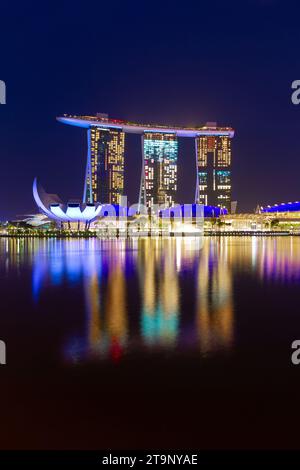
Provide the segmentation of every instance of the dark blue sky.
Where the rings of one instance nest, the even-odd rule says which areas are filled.
[[[93,1],[29,1],[2,1],[0,9],[0,78],[7,84],[7,104],[0,107],[0,219],[36,210],[32,198],[31,189],[33,177],[37,175],[47,191],[59,193],[65,200],[82,196],[86,151],[85,131],[56,123],[55,116],[65,113],[87,113],[106,112],[112,117],[131,120],[193,125],[215,120],[221,125],[231,125],[237,130],[233,145],[233,192],[240,210],[253,210],[257,204],[300,200],[300,107],[291,104],[291,82],[300,78],[300,2],[284,0],[202,1]],[[191,202],[194,193],[195,169],[193,141],[181,140],[179,154],[179,194],[182,202]],[[135,202],[140,178],[140,143],[137,136],[130,136],[127,141],[125,186],[131,202]]]

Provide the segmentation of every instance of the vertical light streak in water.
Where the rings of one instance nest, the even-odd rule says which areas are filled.
[[[214,240],[207,240],[204,246],[198,266],[197,287],[196,318],[196,325],[198,333],[200,348],[203,353],[208,353],[222,349],[230,349],[233,341],[233,312],[232,289],[232,280],[231,271],[228,265],[228,260],[227,241],[221,238],[220,241]]]
[[[86,257],[90,256],[91,250],[91,245],[90,240],[68,240],[68,243],[63,246],[63,253],[65,266],[65,270],[68,281],[72,284],[78,284],[81,278],[84,266],[84,263],[87,262],[88,268],[89,270],[89,264],[86,260]]]
[[[151,240],[147,239],[140,239],[139,244],[138,259],[140,284],[142,304],[141,315],[141,333],[146,343],[153,343],[157,335],[157,313],[156,302],[157,304],[156,295],[156,261],[155,263],[156,251],[154,245],[155,241],[154,239],[151,248],[150,246]]]
[[[66,253],[68,249],[68,245],[64,245],[62,240],[57,240],[57,244],[55,239],[49,241],[44,248],[47,249],[47,258],[49,265],[51,284],[55,286],[59,286],[63,281],[64,273],[68,267],[65,260]],[[46,257],[42,258],[46,259]]]
[[[182,271],[181,270],[181,266],[182,252],[182,245],[181,240],[177,239],[176,240],[176,267],[178,272]]]
[[[265,270],[261,269],[260,273],[259,273],[262,280],[277,282],[279,281],[285,283],[294,282],[298,282],[300,277],[300,241],[298,237],[291,237],[290,239],[283,237],[279,237],[273,240],[272,244],[269,243],[266,251],[260,254],[263,259],[262,266],[265,266]]]
[[[85,289],[86,299],[86,308],[88,328],[88,341],[90,350],[93,351],[95,350],[101,341],[101,332],[100,309],[101,304],[100,299],[100,294],[99,281],[96,271],[86,281]]]
[[[252,269],[256,270],[257,258],[257,253],[258,241],[257,237],[252,237],[251,242],[252,240],[252,248],[251,252],[252,264]]]
[[[108,279],[105,306],[105,324],[107,333],[109,337],[110,350],[110,354],[113,359],[118,360],[123,353],[123,350],[126,344],[128,325],[125,294],[126,292],[126,284],[124,274],[124,264],[122,261],[122,251],[119,258],[117,254],[110,271]]]
[[[164,239],[147,239],[140,240],[139,261],[139,268],[141,295],[142,300],[141,323],[141,333],[146,344],[174,345],[176,344],[178,334],[179,314],[179,292],[177,267],[178,265],[177,260],[178,248],[176,245],[176,240]]]
[[[88,257],[85,261],[85,293],[87,316],[89,352],[93,354],[98,353],[105,356],[109,351],[113,359],[119,359],[126,344],[128,326],[126,304],[125,258],[124,251],[124,241],[110,240],[103,241],[97,240],[92,240],[93,245],[88,252]],[[108,270],[107,283],[104,282],[104,276],[101,276],[102,280],[102,289],[100,289],[100,278],[99,273],[106,266]]]
[[[86,312],[87,335],[88,347],[88,352],[92,355],[98,352],[101,344],[101,298],[100,294],[101,272],[101,257],[95,255],[95,244],[93,243],[89,248],[83,264],[84,278],[84,289]]]
[[[162,337],[165,344],[175,344],[176,342],[178,332],[179,310],[178,306],[179,302],[178,281],[178,273],[176,267],[176,258],[177,254],[176,245],[176,241],[172,243],[168,240],[163,240],[168,243],[164,243],[164,254],[162,270],[160,272],[159,287],[160,285],[159,294],[159,304],[162,308],[160,309],[163,319],[162,317],[160,336]]]

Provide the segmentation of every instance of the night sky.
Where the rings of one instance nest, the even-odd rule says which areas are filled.
[[[287,0],[197,1],[76,1],[2,1],[0,8],[0,79],[7,83],[7,105],[0,105],[0,220],[36,211],[31,192],[33,178],[37,176],[47,192],[56,192],[65,200],[82,197],[86,154],[86,134],[84,130],[60,124],[55,118],[63,113],[84,114],[107,113],[112,117],[136,121],[183,125],[200,125],[208,121],[216,121],[221,125],[234,127],[236,134],[233,143],[233,198],[238,200],[238,211],[252,211],[258,203],[263,204],[300,200],[300,107],[291,103],[291,82],[300,78],[300,2]],[[192,139],[181,139],[179,145],[179,202],[192,202],[195,188],[194,144]],[[127,137],[125,187],[130,202],[136,202],[141,170],[141,148],[139,136]]]

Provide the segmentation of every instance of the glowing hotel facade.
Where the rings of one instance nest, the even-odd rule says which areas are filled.
[[[141,178],[141,185],[139,202],[150,208],[155,204],[163,205],[167,207],[173,206],[176,202],[177,180],[177,171],[178,141],[176,135],[171,133],[145,132],[142,138],[143,160],[143,168]]]
[[[83,200],[83,204],[120,204],[121,198],[124,193],[124,176],[125,164],[124,160],[125,140],[125,133],[133,133],[141,135],[142,141],[142,170],[140,184],[139,202],[149,208],[156,204],[165,205],[171,207],[178,203],[177,196],[178,177],[177,176],[178,138],[185,137],[195,138],[196,177],[195,194],[195,203],[200,204],[224,207],[230,211],[231,201],[231,139],[234,135],[233,128],[218,128],[215,123],[209,123],[205,126],[197,128],[185,128],[173,127],[151,124],[139,124],[126,121],[111,119],[106,115],[100,113],[96,116],[65,116],[57,118],[59,122],[87,129],[88,148]]]
[[[224,135],[211,135],[209,136],[200,136],[195,138],[197,166],[197,177],[195,202],[219,207],[226,207],[230,212],[231,198],[231,143],[230,136]]]
[[[88,151],[86,173],[84,185],[83,203],[94,204],[104,202],[110,204],[120,204],[120,199],[124,192],[124,152],[125,134],[121,131],[113,129],[104,129],[96,127],[92,127],[88,129]]]

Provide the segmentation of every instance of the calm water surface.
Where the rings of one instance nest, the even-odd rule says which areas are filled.
[[[300,385],[300,371],[290,363],[291,341],[300,338],[299,288],[300,284],[300,238],[285,237],[269,238],[224,238],[199,239],[75,240],[28,240],[0,239],[1,281],[0,339],[6,340],[8,365],[0,368],[2,409],[0,413],[2,448],[119,448],[192,447],[197,448],[250,447],[298,447],[292,423],[297,424],[298,410],[297,398]]]

